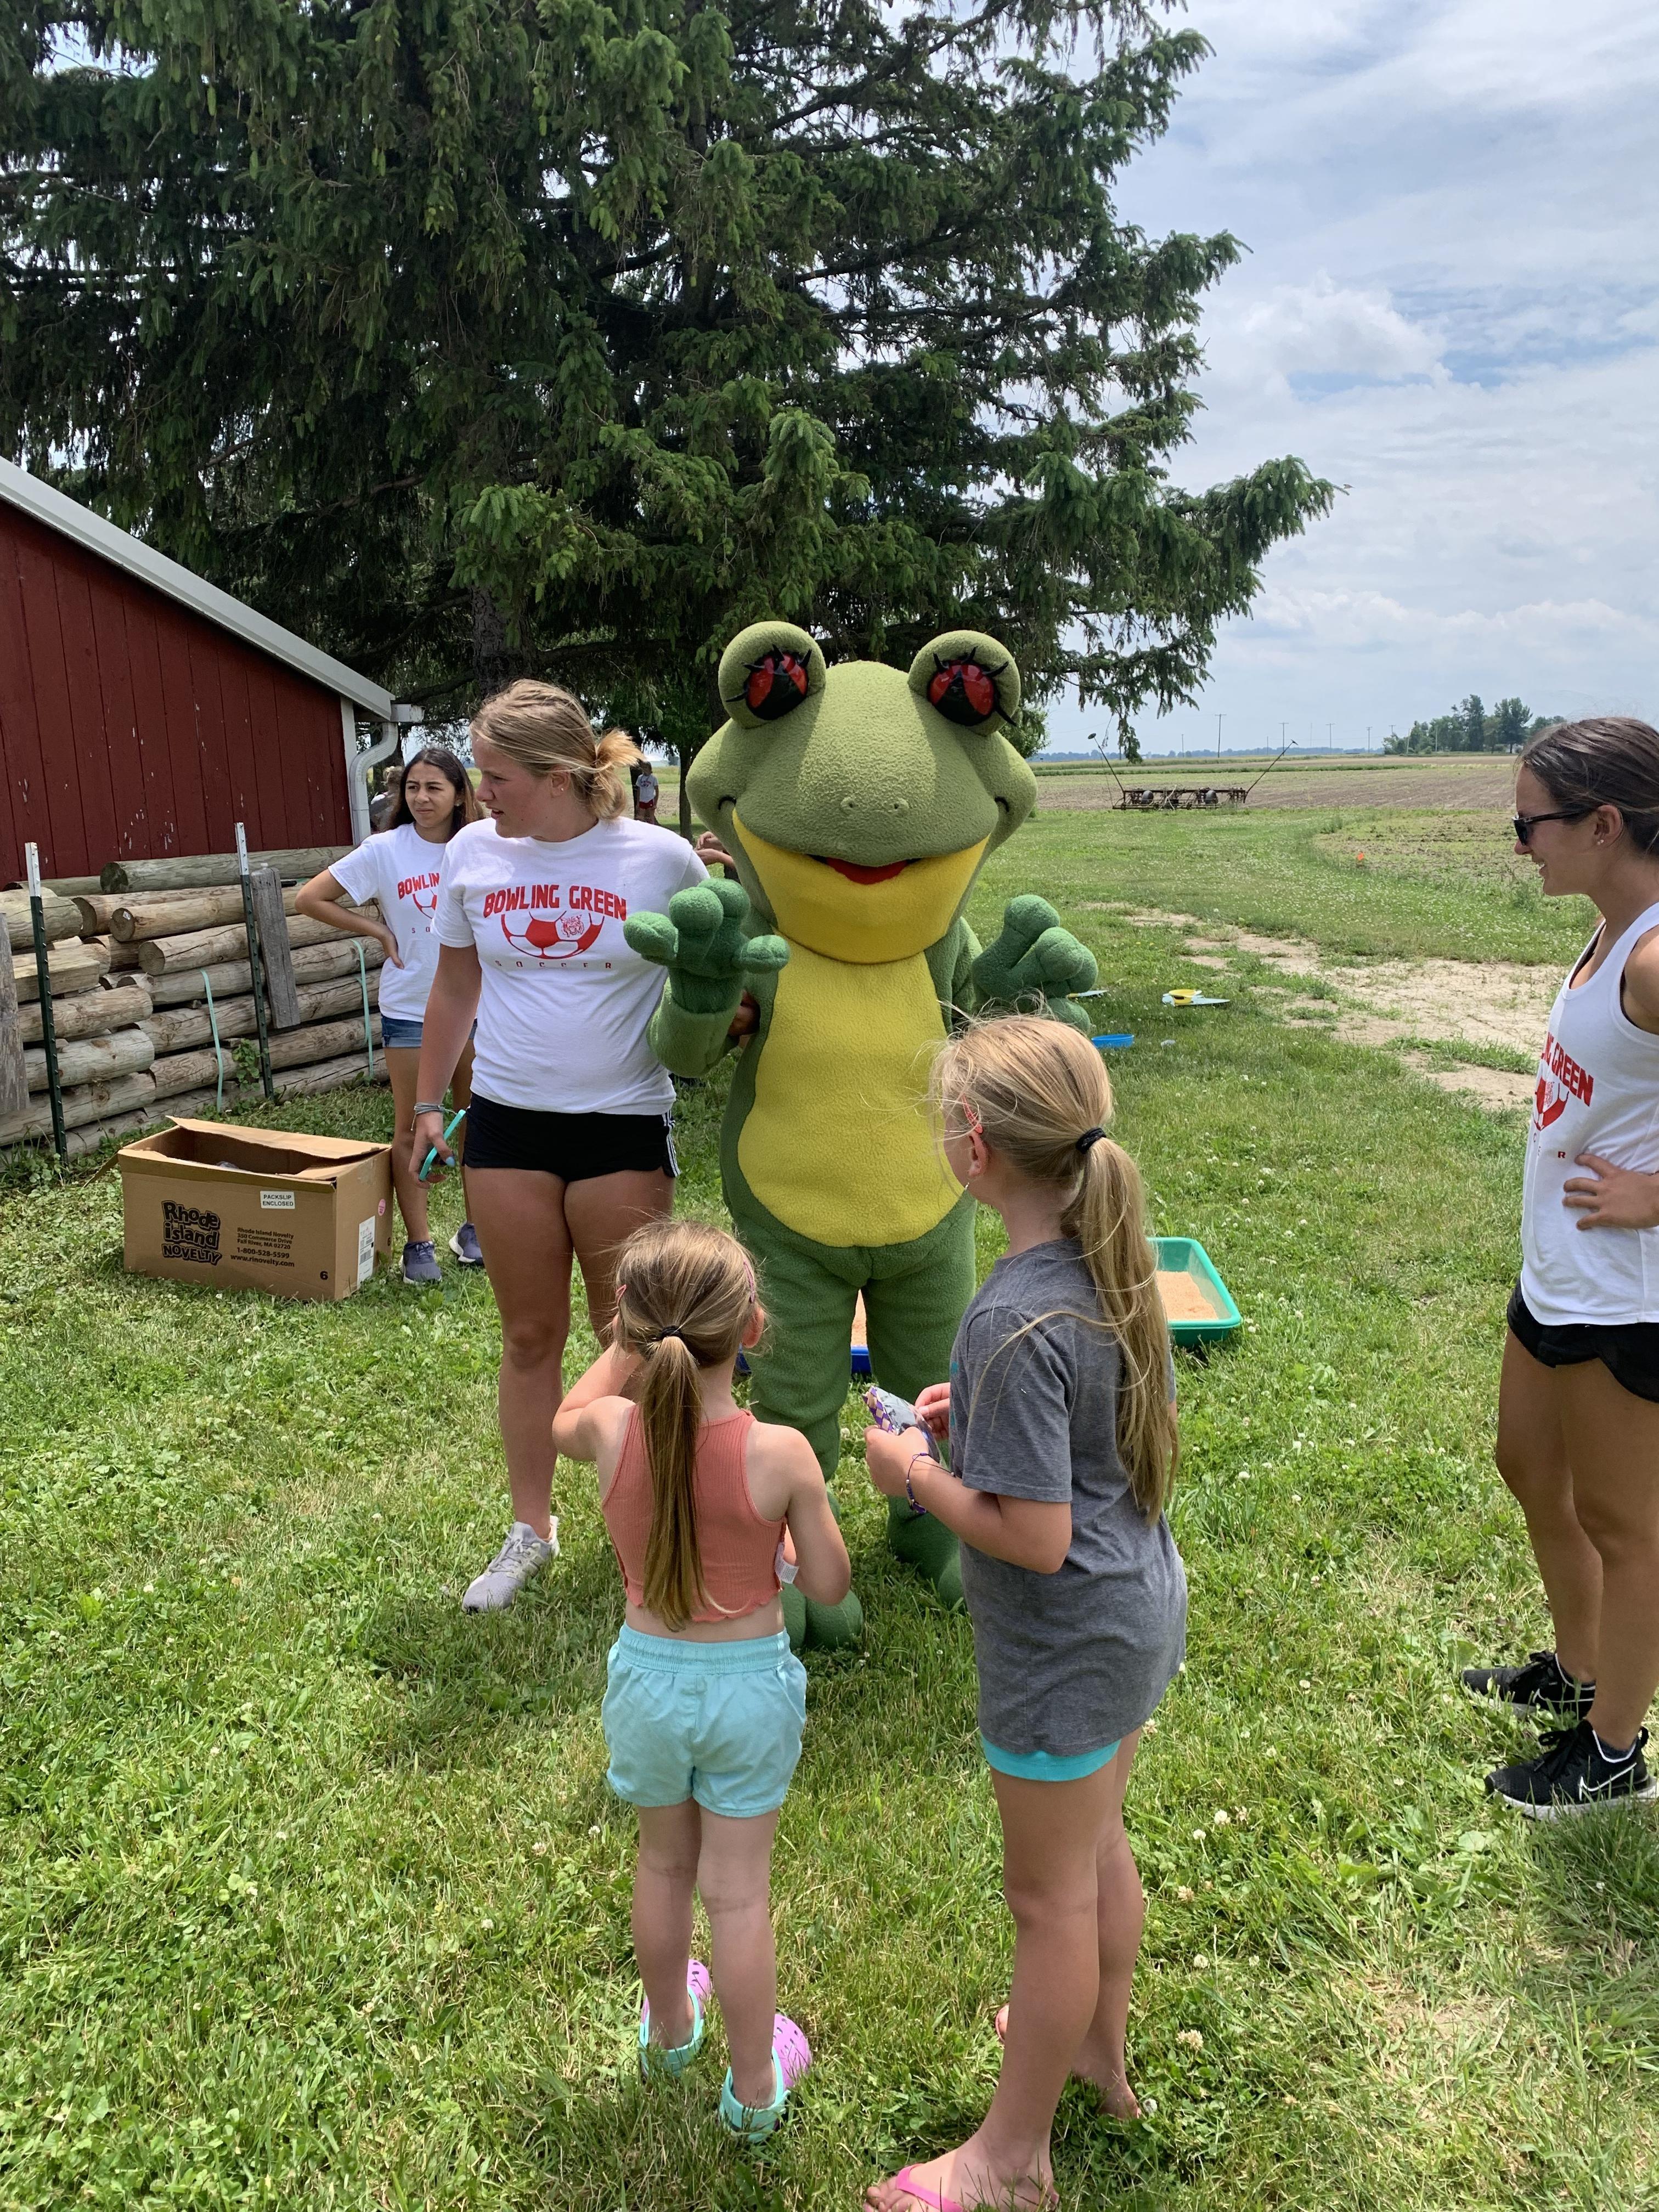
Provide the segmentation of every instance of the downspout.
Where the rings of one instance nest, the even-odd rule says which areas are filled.
[[[400,746],[404,720],[416,720],[420,710],[394,707],[394,719],[380,724],[381,735],[367,748],[357,747],[356,712],[350,702],[342,698],[342,712],[349,748],[348,759],[349,799],[353,843],[361,843],[370,833],[368,779],[370,772]]]

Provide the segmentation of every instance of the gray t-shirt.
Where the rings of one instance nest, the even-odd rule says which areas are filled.
[[[950,1414],[953,1468],[969,1487],[1009,1497],[1071,1503],[1073,1539],[1063,1565],[1051,1576],[998,1560],[962,1544],[962,1578],[975,1632],[981,1732],[994,1746],[1012,1753],[1072,1757],[1103,1747],[1145,1723],[1184,1657],[1187,1595],[1184,1571],[1166,1518],[1149,1525],[1135,1502],[1115,1442],[1121,1350],[1110,1332],[1085,1319],[1100,1310],[1079,1244],[1065,1239],[1001,1258],[967,1310],[954,1343]]]

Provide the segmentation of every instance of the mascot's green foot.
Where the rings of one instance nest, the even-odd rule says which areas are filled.
[[[956,1609],[963,1604],[957,1540],[935,1516],[915,1515],[905,1500],[889,1500],[889,1546],[899,1558],[919,1569],[933,1583],[941,1603],[948,1609]]]
[[[839,1606],[827,1607],[805,1599],[793,1585],[786,1585],[781,1593],[785,1626],[793,1650],[799,1651],[804,1646],[817,1649],[837,1649],[858,1643],[862,1638],[864,1624],[862,1608],[856,1594],[850,1592]]]

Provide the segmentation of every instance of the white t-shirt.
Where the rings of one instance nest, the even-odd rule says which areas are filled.
[[[636,796],[639,805],[649,805],[656,803],[659,794],[659,787],[654,775],[647,769],[641,772],[636,788]]]
[[[374,834],[331,868],[335,878],[356,902],[377,899],[382,918],[394,932],[402,967],[386,963],[380,970],[378,1003],[383,1018],[422,1021],[437,963],[438,942],[432,932],[446,844],[426,841],[410,823],[391,830]]]
[[[630,913],[664,911],[677,891],[706,880],[708,871],[690,844],[665,829],[619,817],[562,843],[501,837],[492,820],[464,827],[446,848],[434,933],[439,944],[478,951],[482,982],[472,1082],[476,1092],[498,1103],[540,1112],[665,1113],[673,1103],[672,1082],[649,1048],[646,1034],[663,987],[664,970],[628,947],[621,924]]]

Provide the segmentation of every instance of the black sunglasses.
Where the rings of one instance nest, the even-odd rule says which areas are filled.
[[[1539,823],[1553,821],[1571,822],[1586,818],[1597,810],[1593,807],[1531,815],[1517,814],[1511,817],[1514,834],[1516,841],[1524,846],[1528,844],[1532,830]]]

